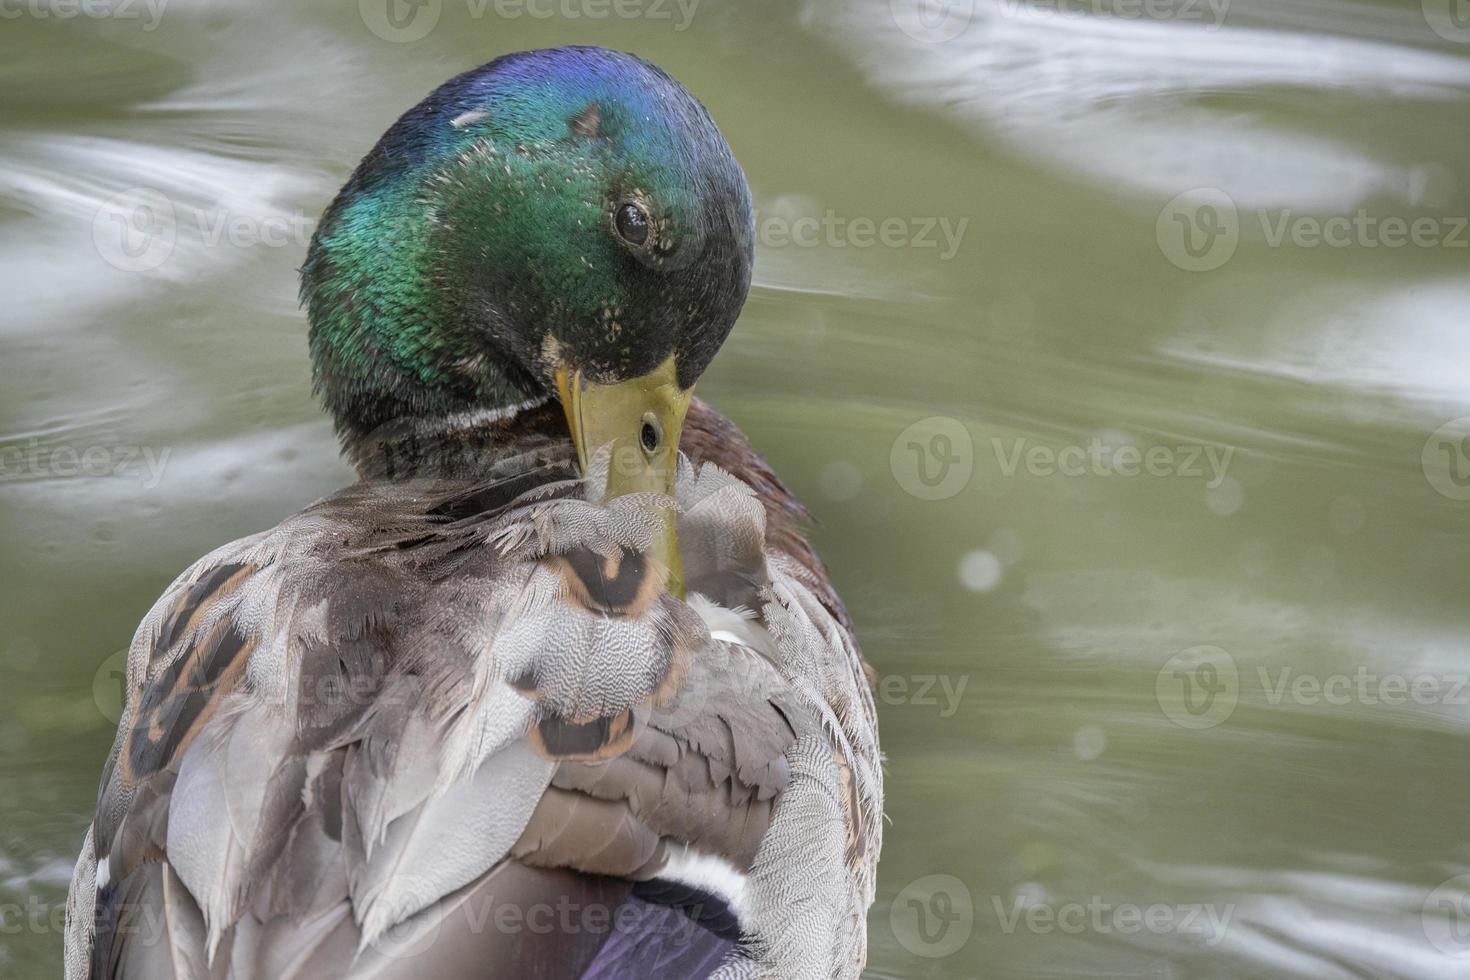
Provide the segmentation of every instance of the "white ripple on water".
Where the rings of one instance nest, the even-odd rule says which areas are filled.
[[[1465,672],[1467,645],[1459,622],[1427,622],[1422,614],[1394,614],[1385,609],[1336,609],[1327,614],[1314,606],[1201,578],[1182,578],[1153,571],[1036,571],[1027,575],[1023,602],[1038,615],[1040,636],[1061,653],[1090,662],[1152,671],[1161,668],[1169,655],[1198,644],[1220,645],[1231,655],[1239,673],[1241,704],[1280,713],[1372,719],[1398,728],[1463,733],[1470,730],[1470,711],[1457,684]],[[1365,671],[1370,695],[1384,677],[1435,679],[1440,693],[1428,704],[1406,697],[1400,703],[1355,698],[1343,705],[1324,698],[1301,704],[1276,689],[1288,679],[1306,674],[1322,679],[1341,675],[1356,686],[1359,666]],[[1249,639],[1242,640],[1238,624],[1250,624]],[[1315,638],[1311,649],[1301,646],[1304,635]]]
[[[230,271],[252,257],[285,250],[297,261],[314,224],[305,207],[322,196],[321,178],[295,168],[233,158],[199,150],[117,138],[32,132],[17,134],[0,161],[0,196],[23,215],[0,249],[0,262],[11,272],[13,315],[5,318],[7,332],[26,333],[84,326],[101,318],[108,304],[131,298],[150,284],[188,282]],[[109,212],[123,196],[140,188],[160,193],[168,206],[156,219],[166,225],[172,242],[164,261],[145,269],[120,268],[109,261]]]
[[[1337,280],[1299,291],[1286,303],[1262,311],[1241,311],[1241,320],[1217,324],[1203,336],[1187,331],[1158,345],[1159,353],[1176,362],[1216,370],[1239,370],[1287,381],[1392,396],[1415,418],[1445,419],[1470,412],[1470,395],[1464,380],[1470,376],[1470,335],[1464,328],[1464,311],[1470,308],[1470,279],[1442,278],[1407,283],[1385,292],[1384,287]]]
[[[1470,93],[1470,62],[1440,53],[1378,40],[1239,27],[1211,30],[1200,24],[1122,19],[1020,7],[1017,0],[976,4],[973,18],[958,36],[940,44],[919,41],[897,28],[890,8],[922,0],[877,0],[861,5],[807,7],[807,26],[835,39],[876,87],[897,101],[944,113],[1053,166],[1112,187],[1167,198],[1196,186],[1225,188],[1240,207],[1343,210],[1371,197],[1386,195],[1412,204],[1422,192],[1425,176],[1418,168],[1380,158],[1355,143],[1265,121],[1263,113],[1245,111],[1239,97],[1265,96],[1284,90],[1454,104]],[[1306,106],[1313,95],[1293,96]]]
[[[1143,865],[1160,885],[1197,889],[1202,895],[1221,896],[1206,900],[1221,916],[1228,905],[1231,918],[1213,955],[1237,958],[1279,977],[1358,978],[1368,971],[1375,975],[1410,976],[1432,980],[1464,977],[1466,960],[1437,951],[1423,932],[1423,905],[1431,887],[1395,879],[1399,873],[1388,866],[1353,868],[1364,863],[1356,856],[1320,855],[1316,858],[1339,866],[1335,869],[1272,871],[1234,867]]]

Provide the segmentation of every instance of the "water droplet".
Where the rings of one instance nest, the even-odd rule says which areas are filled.
[[[1076,755],[1081,761],[1090,761],[1101,756],[1106,747],[1106,736],[1102,729],[1094,725],[1087,725],[1077,730],[1073,737],[1073,748]]]
[[[977,592],[989,592],[999,584],[1003,577],[1003,564],[991,551],[975,550],[967,553],[961,559],[958,572],[961,583],[969,590]]]
[[[846,461],[839,460],[828,464],[821,470],[818,480],[821,493],[830,500],[841,502],[853,500],[861,492],[864,482],[861,472],[852,464]]]
[[[1244,490],[1240,482],[1233,477],[1225,477],[1217,487],[1206,489],[1205,500],[1207,508],[1213,513],[1219,516],[1228,516],[1237,512],[1243,504]]]

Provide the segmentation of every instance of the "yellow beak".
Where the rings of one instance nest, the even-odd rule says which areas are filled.
[[[679,443],[693,388],[679,389],[675,359],[673,355],[651,372],[641,377],[604,386],[586,381],[580,371],[563,366],[554,375],[584,475],[591,459],[610,445],[607,498],[634,493],[656,493],[673,500]],[[649,505],[659,524],[648,557],[663,564],[668,570],[667,590],[681,598],[684,594],[682,563],[678,546],[676,511],[670,506]]]

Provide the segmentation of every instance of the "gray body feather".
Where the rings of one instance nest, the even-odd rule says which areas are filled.
[[[218,549],[180,577],[143,621],[129,653],[128,700],[68,901],[67,977],[577,976],[617,925],[588,910],[616,910],[639,881],[674,880],[719,897],[739,917],[740,941],[717,976],[799,978],[856,977],[865,956],[865,923],[880,840],[881,776],[873,706],[859,652],[818,570],[767,527],[774,505],[760,488],[709,463],[682,462],[678,501],[689,601],[665,594],[659,570],[639,561],[653,528],[627,498],[605,501],[542,459],[474,480],[367,481],[322,501],[273,530]],[[544,932],[531,927],[530,909],[577,908]]]

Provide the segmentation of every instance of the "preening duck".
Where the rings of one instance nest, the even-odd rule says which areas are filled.
[[[511,54],[450,80],[396,122],[362,161],[321,219],[301,275],[316,385],[361,480],[263,533],[220,547],[181,575],[143,620],[129,651],[126,704],[68,900],[66,970],[69,978],[857,977],[881,836],[881,775],[873,697],[847,614],[801,530],[807,514],[734,426],[691,393],[734,324],[749,289],[755,230],[744,174],[704,107],[659,68],[630,55],[581,46]]]

